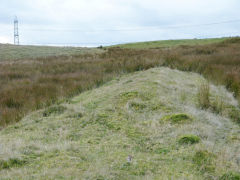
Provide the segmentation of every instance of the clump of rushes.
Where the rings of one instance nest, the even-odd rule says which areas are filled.
[[[205,82],[201,84],[200,85],[198,88],[198,93],[197,95],[198,103],[200,107],[200,108],[204,109],[208,109],[210,106],[210,90],[209,83]]]
[[[200,142],[200,138],[198,136],[194,135],[185,135],[181,137],[180,137],[178,141],[180,145],[181,144],[195,144]]]

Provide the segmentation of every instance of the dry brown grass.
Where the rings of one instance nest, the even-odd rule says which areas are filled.
[[[240,94],[240,38],[234,38],[220,43],[198,46],[182,46],[170,48],[138,49],[131,49],[109,48],[105,53],[99,54],[86,54],[74,56],[56,56],[44,58],[16,60],[12,60],[0,62],[0,125],[3,127],[11,123],[19,121],[25,114],[32,111],[49,105],[56,102],[60,99],[73,96],[81,92],[91,88],[96,87],[118,75],[119,74],[142,70],[161,65],[186,71],[193,71],[202,74],[208,79],[217,83],[225,85],[239,100]]]

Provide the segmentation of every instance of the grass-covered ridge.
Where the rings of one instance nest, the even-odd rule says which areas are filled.
[[[154,68],[148,70],[126,75],[117,78],[96,89],[87,91],[67,101],[39,111],[27,116],[20,122],[3,129],[0,133],[0,156],[2,160],[0,164],[0,179],[76,179],[80,178],[85,179],[196,179],[220,178],[225,179],[233,176],[238,177],[240,165],[240,158],[238,153],[240,140],[239,126],[228,118],[228,114],[220,115],[213,111],[199,108],[197,99],[199,84],[205,81],[201,75],[183,72],[166,68]],[[231,93],[227,92],[225,88],[210,84],[210,100],[215,102],[216,96],[222,97],[222,101],[228,106],[236,107],[237,103]],[[172,120],[178,121],[173,123]]]
[[[126,44],[122,44],[114,46],[115,47],[128,48],[141,49],[158,48],[167,48],[179,46],[189,46],[200,45],[204,45],[216,43],[222,42],[229,38],[210,38],[208,39],[189,39],[171,40],[151,41],[145,42],[130,43]]]
[[[64,47],[44,46],[18,46],[7,44],[0,44],[0,61],[9,60],[16,60],[21,59],[19,60],[28,59],[45,58],[57,56],[75,56],[84,54],[89,53],[99,53],[102,51],[99,49],[93,48],[89,48],[69,47]]]

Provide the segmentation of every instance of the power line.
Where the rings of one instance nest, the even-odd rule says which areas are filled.
[[[43,45],[50,46],[68,46],[84,46],[93,45],[93,47],[95,47],[101,45],[116,45],[132,43],[150,42],[159,41],[168,41],[166,40],[161,40],[157,39],[159,40],[153,40],[149,41],[145,40],[137,41],[115,42],[104,42],[106,43],[101,42],[97,42],[91,43],[87,42],[71,43],[21,43],[24,45],[34,45],[39,46]],[[238,37],[238,34],[233,35],[221,34],[223,35],[218,34],[220,35],[212,36],[208,36],[198,35],[194,37],[185,39],[186,40],[189,39],[198,38],[196,39],[207,38],[209,39],[214,38],[220,38],[220,36],[223,37]],[[184,39],[178,39],[172,38],[167,40],[173,40],[171,39],[178,40],[184,40]]]
[[[27,28],[23,30],[25,31],[33,31],[50,32],[84,32],[88,33],[93,32],[113,32],[130,31],[141,31],[159,29],[172,29],[187,28],[194,27],[209,26],[223,24],[235,23],[240,22],[240,19],[236,19],[236,20],[223,21],[219,22],[208,23],[200,24],[184,25],[166,26],[155,26],[151,27],[133,28],[115,29],[104,29],[92,30],[74,29],[46,29],[48,28],[42,29],[29,29]]]

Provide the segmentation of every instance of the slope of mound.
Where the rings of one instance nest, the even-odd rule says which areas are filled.
[[[239,126],[228,118],[228,111],[218,106],[233,108],[238,104],[231,95],[222,87],[210,85],[210,100],[214,107],[207,110],[201,109],[198,102],[199,95],[198,91],[199,87],[205,80],[198,74],[182,72],[165,68],[154,68],[143,72],[138,72],[118,78],[97,89],[85,92],[74,98],[65,102],[34,113],[26,117],[19,123],[11,126],[0,132],[0,179],[172,179],[209,179],[239,177],[240,159],[240,135]],[[217,114],[215,109],[222,109]]]

